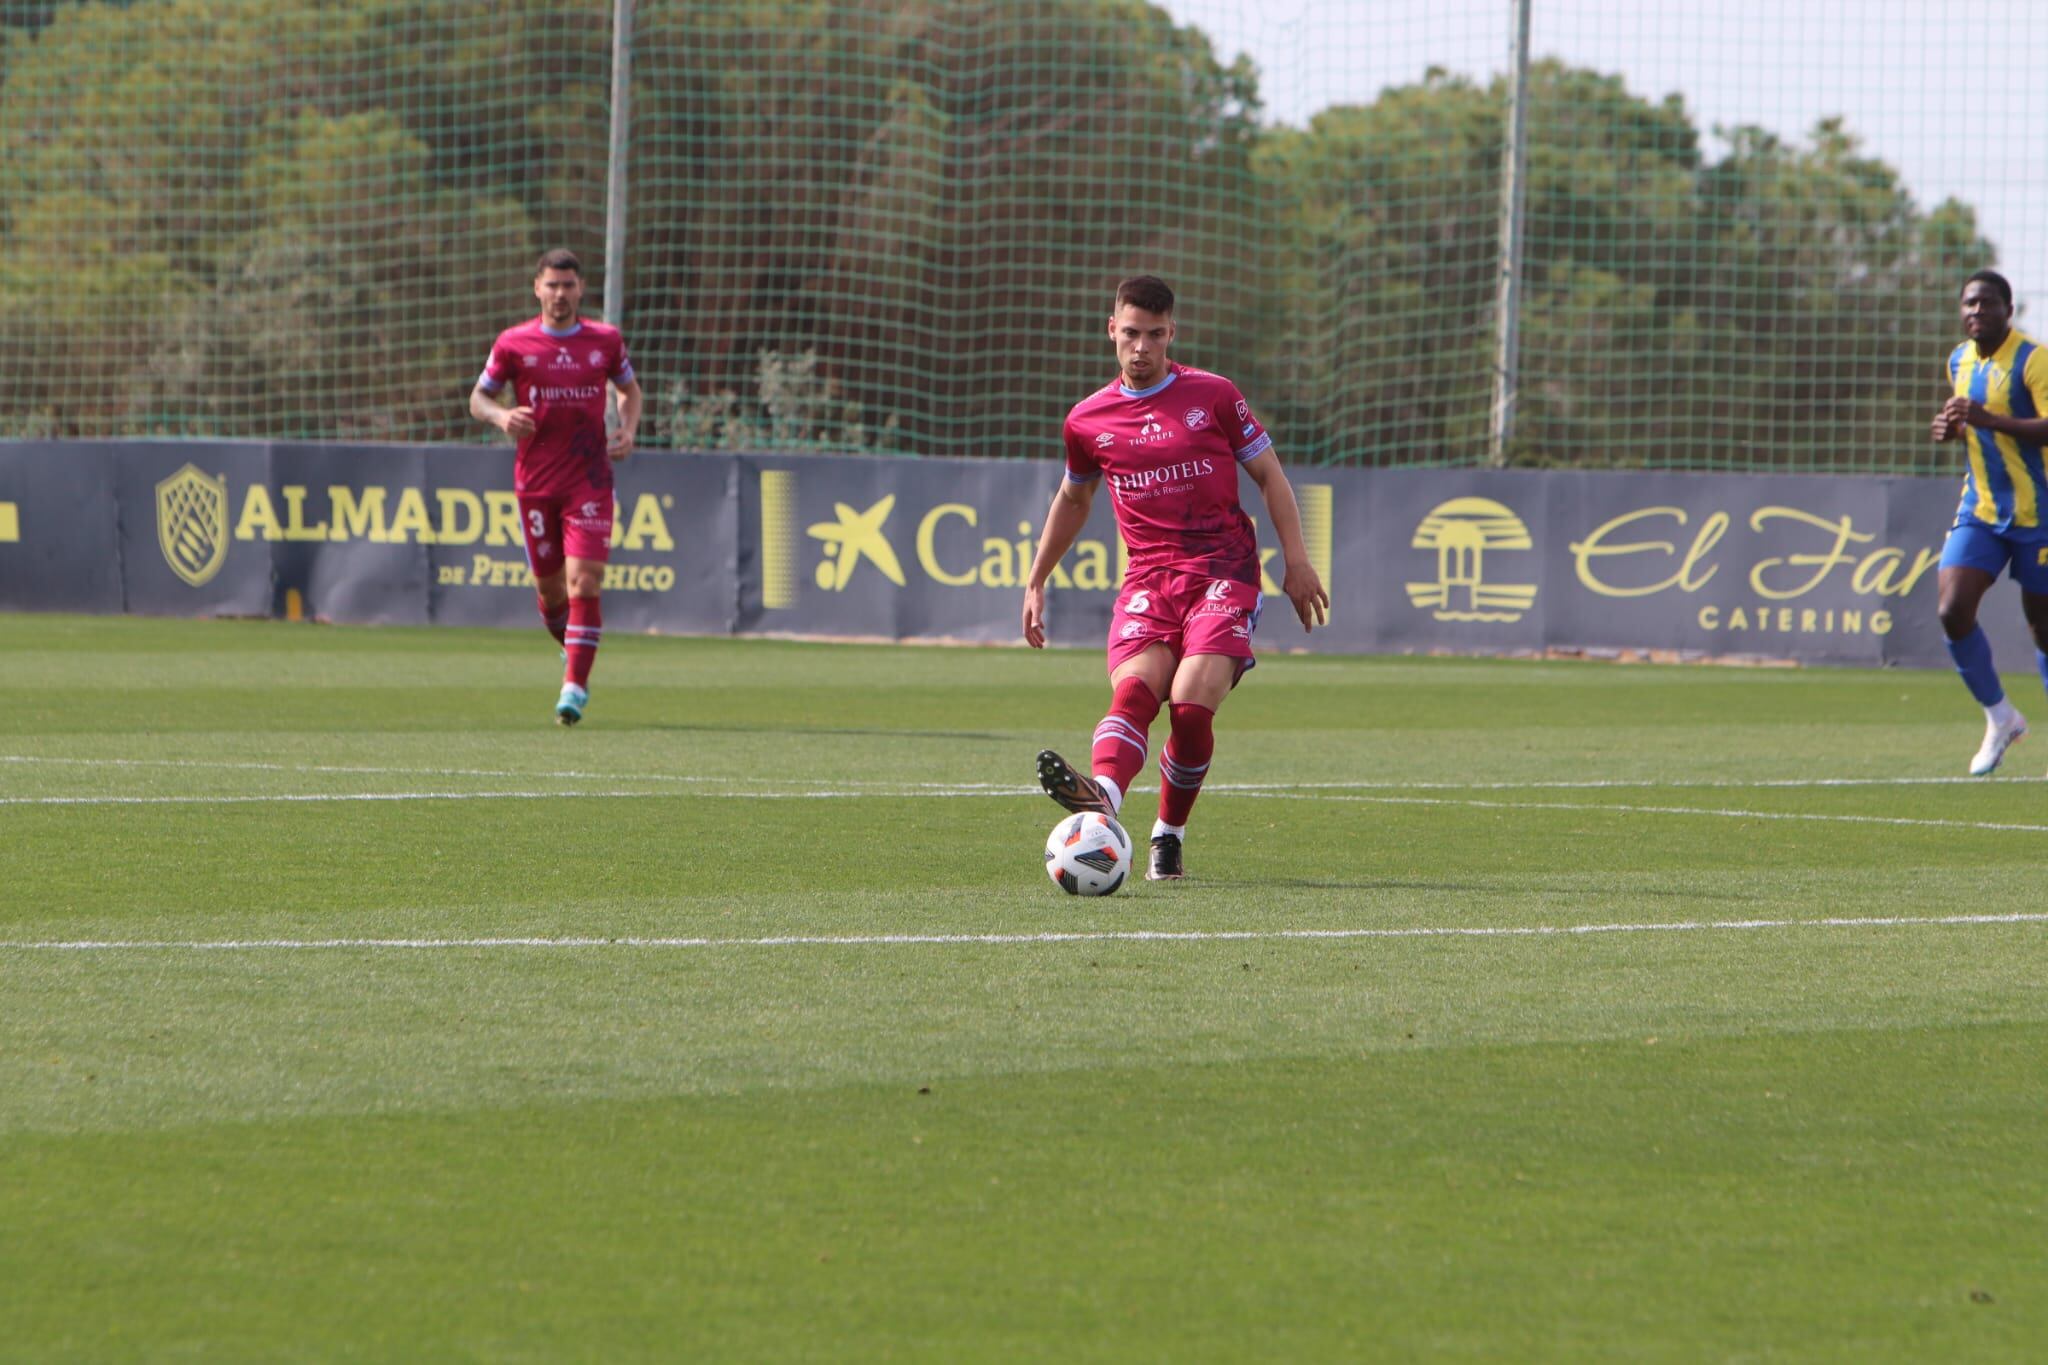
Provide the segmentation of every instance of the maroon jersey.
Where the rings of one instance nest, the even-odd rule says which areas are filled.
[[[509,382],[514,385],[514,405],[532,408],[537,429],[519,442],[515,464],[515,493],[551,494],[587,489],[604,492],[614,487],[611,465],[606,448],[606,380],[624,386],[634,378],[621,333],[614,327],[587,319],[558,334],[537,318],[506,330],[497,338],[480,381],[485,391],[495,395]]]
[[[1173,363],[1161,383],[1137,392],[1115,381],[1075,406],[1065,421],[1066,477],[1080,483],[1105,475],[1113,500],[1118,529],[1129,551],[1128,577],[1165,569],[1259,585],[1260,569],[1252,524],[1238,502],[1238,466],[1271,448],[1272,441],[1228,378]]]

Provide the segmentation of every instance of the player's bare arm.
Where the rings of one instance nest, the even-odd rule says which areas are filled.
[[[1043,615],[1045,583],[1060,560],[1071,547],[1086,523],[1098,481],[1078,482],[1063,478],[1052,500],[1025,587],[1022,615],[1022,629],[1025,640],[1033,648],[1043,648],[1045,641]]]
[[[1279,543],[1285,568],[1281,588],[1294,607],[1305,631],[1327,622],[1328,595],[1308,555],[1297,500],[1276,455],[1269,448],[1243,466],[1260,490]]]
[[[501,403],[480,382],[472,390],[469,401],[469,411],[475,419],[502,431],[516,440],[525,438],[534,432],[536,424],[532,408],[525,406],[512,407]]]
[[[609,434],[607,449],[609,456],[614,462],[623,461],[632,453],[643,408],[644,396],[638,380],[634,379],[623,385],[614,385],[620,422],[618,428]]]

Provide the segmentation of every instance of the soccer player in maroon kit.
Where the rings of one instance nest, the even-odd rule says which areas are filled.
[[[1097,486],[1106,478],[1129,559],[1108,635],[1111,708],[1093,734],[1090,776],[1081,775],[1051,749],[1038,754],[1040,784],[1064,809],[1117,815],[1130,783],[1146,764],[1150,725],[1164,703],[1172,729],[1161,755],[1160,811],[1150,839],[1149,880],[1181,878],[1186,824],[1210,765],[1214,712],[1255,661],[1250,642],[1259,618],[1261,570],[1253,528],[1238,499],[1240,466],[1259,488],[1284,558],[1283,588],[1306,631],[1327,620],[1328,595],[1308,557],[1296,499],[1267,434],[1230,380],[1169,361],[1175,296],[1162,279],[1139,275],[1119,283],[1108,330],[1117,354],[1119,378],[1071,409],[1064,425],[1065,475],[1050,507],[1025,590],[1021,622],[1027,643],[1042,649],[1045,582],[1085,525]]]
[[[557,249],[543,254],[537,265],[533,290],[542,307],[538,318],[501,332],[468,402],[472,416],[511,435],[517,442],[514,477],[522,530],[543,620],[566,655],[565,677],[555,710],[559,725],[576,725],[588,704],[588,680],[602,633],[600,594],[615,512],[612,463],[631,454],[644,401],[618,328],[578,317],[583,290],[580,262],[571,251]],[[607,382],[619,390],[619,427],[606,437]],[[510,383],[515,406],[497,398]]]

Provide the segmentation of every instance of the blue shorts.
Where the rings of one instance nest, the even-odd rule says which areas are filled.
[[[1963,522],[1954,526],[1947,537],[1939,563],[1940,568],[1968,567],[1989,573],[1994,579],[2010,565],[2011,576],[2027,594],[2048,595],[2048,538],[2037,531],[2030,531],[2026,539],[2001,533],[1988,526]]]

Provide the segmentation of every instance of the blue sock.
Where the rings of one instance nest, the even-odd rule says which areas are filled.
[[[2037,648],[2037,668],[2043,680],[2044,688],[2048,688],[2048,652],[2043,652]]]
[[[1947,648],[1964,682],[1979,704],[1987,708],[1995,706],[2004,699],[2004,691],[1993,663],[1991,646],[1981,626],[1977,624],[1964,639],[1947,641]]]

